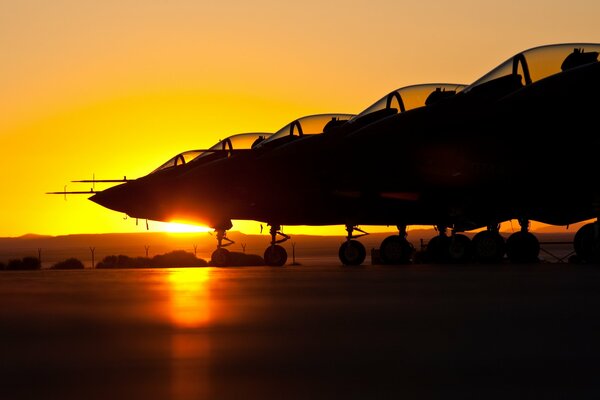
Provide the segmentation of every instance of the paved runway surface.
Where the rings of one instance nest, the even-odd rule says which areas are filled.
[[[446,398],[556,398],[575,399],[600,397],[600,268],[564,264],[439,266],[417,265],[400,267],[380,266],[341,268],[336,262],[306,261],[303,266],[236,268],[0,272],[0,399],[106,398],[185,399]]]

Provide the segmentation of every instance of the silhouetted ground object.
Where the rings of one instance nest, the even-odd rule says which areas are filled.
[[[224,264],[217,264],[211,261],[209,264],[211,266],[221,266],[225,267],[230,266],[261,266],[265,265],[265,261],[260,255],[252,254],[248,254],[240,252],[228,252],[227,257]]]
[[[146,257],[138,257],[134,258],[123,255],[113,255],[105,257],[101,262],[96,265],[96,268],[104,269],[117,268],[158,268],[181,267],[202,267],[207,266],[207,262],[202,259],[196,258],[194,254],[183,251],[174,251],[172,252],[155,256],[151,259]]]
[[[41,264],[38,258],[32,257],[25,257],[22,259],[16,259],[10,260],[6,269],[9,270],[36,270],[41,268]]]
[[[138,257],[134,258],[123,255],[112,255],[106,257],[100,262],[95,267],[100,269],[121,268],[142,268],[150,266],[150,260],[146,258],[142,257]]]
[[[6,269],[6,265],[4,263],[0,263],[0,270],[4,270]]]
[[[573,246],[573,241],[544,241],[538,243],[542,246],[540,246],[540,251],[550,256],[559,263],[574,262],[578,262],[578,260],[572,258],[576,251],[572,250],[565,255],[558,255],[548,249],[544,248],[544,245],[558,246]]]
[[[292,242],[292,263],[290,265],[294,266],[298,266],[301,265],[300,263],[296,262],[295,254],[296,256],[295,250],[296,246],[296,242]]]
[[[89,250],[90,248],[92,263],[92,268],[96,267],[95,266],[95,247],[90,247]]]
[[[69,258],[69,259],[59,262],[55,264],[50,268],[52,269],[84,269],[84,267],[83,263],[79,260],[75,258]]]
[[[151,260],[150,266],[155,267],[202,267],[207,266],[207,262],[202,259],[198,259],[194,254],[180,250],[175,251],[161,255],[154,256]]]

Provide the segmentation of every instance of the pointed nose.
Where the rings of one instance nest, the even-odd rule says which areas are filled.
[[[133,192],[134,191],[129,182],[109,188],[95,194],[88,199],[102,206],[112,210],[125,213],[130,214],[135,196]]]

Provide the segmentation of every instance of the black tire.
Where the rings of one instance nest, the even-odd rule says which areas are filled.
[[[398,235],[394,235],[386,238],[382,241],[380,248],[380,256],[382,261],[386,264],[406,264],[410,262],[414,252],[414,247],[407,239]]]
[[[540,247],[539,242],[535,235],[529,232],[518,231],[512,234],[506,241],[506,251],[508,259],[513,263],[534,263],[539,261],[538,255],[539,257]]]
[[[366,257],[366,250],[364,246],[359,242],[355,240],[350,240],[345,242],[341,245],[338,253],[340,261],[345,265],[358,265],[362,264]]]
[[[585,263],[596,263],[600,262],[600,227],[597,222],[593,223],[590,223],[583,226],[578,230],[574,237],[574,247],[578,260]]]
[[[474,236],[472,242],[475,260],[481,263],[490,263],[501,262],[504,256],[506,247],[504,239],[498,232],[488,231],[481,231]]]
[[[278,245],[271,245],[265,250],[264,255],[265,264],[269,266],[282,266],[286,264],[287,258],[287,251],[282,246]]]
[[[450,237],[448,245],[448,260],[452,263],[467,263],[471,261],[473,257],[473,245],[470,239],[466,236],[462,234],[455,234]]]
[[[450,238],[444,235],[440,235],[433,237],[427,244],[426,251],[426,261],[433,263],[446,263],[450,261],[449,252]]]
[[[222,267],[223,266],[225,266],[229,264],[229,252],[227,249],[223,248],[218,248],[212,253],[211,258],[211,264]]]

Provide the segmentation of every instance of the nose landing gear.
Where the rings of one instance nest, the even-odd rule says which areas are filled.
[[[347,235],[347,240],[341,245],[338,253],[340,261],[345,265],[360,265],[366,259],[366,251],[364,245],[356,240],[358,238],[367,235],[368,233],[353,225],[346,225]],[[353,235],[354,230],[358,231],[362,234],[357,235]]]
[[[270,224],[271,245],[264,251],[264,258],[266,265],[271,266],[283,266],[287,260],[288,255],[284,247],[280,246],[279,243],[282,243],[291,238],[282,232],[280,232],[281,226],[276,224]],[[283,239],[277,239],[277,235],[281,236]]]
[[[235,242],[227,237],[226,234],[227,229],[222,229],[218,228],[214,230],[217,234],[217,249],[212,253],[211,258],[211,263],[216,266],[226,266],[229,262],[229,251],[225,247],[229,246]],[[227,243],[222,244],[224,240]]]

